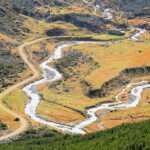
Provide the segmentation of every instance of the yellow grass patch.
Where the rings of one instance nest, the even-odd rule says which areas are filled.
[[[94,89],[100,88],[101,85],[105,82],[117,76],[120,72],[126,68],[128,68],[146,66],[150,65],[149,57],[150,51],[150,46],[149,41],[148,39],[141,42],[137,42],[129,40],[113,44],[82,44],[77,46],[73,46],[73,49],[79,50],[90,55],[94,60],[100,64],[100,67],[96,69],[88,75],[85,79],[86,80],[91,83],[94,87]],[[144,34],[146,35],[141,36],[142,39],[150,37],[148,33]],[[142,51],[141,53],[139,52]]]
[[[89,125],[84,127],[84,131],[85,129],[87,133],[93,133],[101,130],[99,126],[98,127],[99,123],[97,122],[95,122]]]
[[[116,120],[129,119],[144,118],[149,118],[150,116],[150,111],[149,113],[150,105],[145,105],[147,106],[138,106],[134,108],[120,109],[116,111],[108,113],[101,118],[103,121],[110,120]]]
[[[147,89],[143,91],[141,101],[140,99],[139,105],[141,106],[150,105],[150,89]]]
[[[84,120],[84,118],[80,113],[76,112],[70,108],[68,108],[62,105],[60,105],[46,101],[41,101],[37,108],[37,113],[41,116],[45,118],[47,120],[52,121],[58,123],[70,125],[72,125],[70,126],[74,125],[82,120]]]
[[[18,89],[14,90],[14,91],[10,93],[2,99],[3,103],[5,104],[11,109],[17,111],[20,115],[20,113],[23,114],[24,114],[24,110],[27,98],[25,94],[20,90],[22,89]]]
[[[105,121],[102,125],[105,129],[114,127],[121,124],[126,123],[130,123],[137,122],[145,120],[146,119],[140,119],[142,118],[138,119],[134,119],[120,120],[111,120]]]
[[[20,122],[18,122],[14,121],[15,117],[11,116],[11,115],[4,111],[2,110],[4,109],[1,109],[0,114],[0,121],[1,119],[2,123],[7,124],[8,128],[8,130],[12,130],[16,129],[20,126]]]

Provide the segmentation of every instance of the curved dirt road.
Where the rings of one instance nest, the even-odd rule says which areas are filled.
[[[8,113],[9,114],[15,117],[20,119],[20,123],[21,123],[20,127],[16,130],[6,135],[4,135],[0,137],[0,141],[3,141],[13,137],[23,132],[27,129],[28,124],[26,120],[27,119],[25,119],[20,115],[19,115],[15,112],[5,107],[2,103],[2,98],[17,88],[26,84],[30,82],[36,78],[36,76],[37,78],[39,74],[38,72],[33,65],[34,64],[31,64],[28,60],[26,55],[24,54],[23,49],[24,47],[38,42],[49,38],[50,37],[45,37],[47,38],[41,38],[28,43],[22,45],[18,48],[20,55],[23,60],[29,67],[32,71],[33,72],[33,76],[26,79],[21,82],[20,82],[9,88],[7,90],[0,94],[0,109],[2,109]]]

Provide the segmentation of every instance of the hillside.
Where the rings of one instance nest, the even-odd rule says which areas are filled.
[[[22,1],[20,0],[16,1],[10,0],[6,0],[8,1],[1,1],[1,7],[0,11],[1,17],[1,32],[11,36],[15,36],[17,38],[25,36],[30,33],[32,33],[31,28],[32,27],[28,27],[24,26],[25,23],[27,19],[27,17],[32,17],[29,19],[33,18],[33,20],[37,25],[37,21],[46,20],[47,23],[57,22],[59,21],[68,22],[80,28],[86,28],[91,31],[94,32],[103,33],[107,33],[108,29],[107,25],[112,25],[116,27],[122,29],[123,27],[125,31],[128,26],[129,25],[123,26],[122,22],[118,22],[118,23],[106,20],[101,16],[98,13],[93,15],[88,15],[93,11],[93,7],[86,7],[82,0],[63,1],[45,1],[35,1]],[[43,22],[43,24],[47,24],[45,23]]]
[[[150,0],[125,0],[127,1],[121,0],[110,0],[112,1],[106,0],[104,1],[100,0],[96,0],[93,2],[98,3],[100,3],[104,5],[105,7],[112,8],[116,8],[114,9],[119,10],[129,13],[129,12],[134,13],[136,13],[137,10],[143,9],[149,7],[150,7]]]
[[[0,32],[6,34],[10,36],[15,36],[17,37],[20,33],[21,35],[21,26],[23,25],[24,19],[17,14],[12,8],[12,5],[2,1],[0,3],[1,4],[0,7]]]
[[[55,131],[47,132],[43,132],[43,134],[41,129],[41,134],[40,136],[39,131],[34,130],[28,131],[22,136],[21,140],[8,144],[2,144],[0,145],[0,149],[11,150],[29,150],[33,149],[40,150],[60,150],[58,149],[67,150],[77,150],[79,149],[84,150],[88,149],[89,150],[128,150],[141,150],[139,149],[145,150],[149,150],[150,148],[149,142],[150,130],[149,128],[150,120],[142,122],[139,123],[125,124],[122,125],[108,130],[102,131],[95,133],[86,135],[82,137],[83,136],[77,136],[63,135],[59,134]]]
[[[113,13],[115,18],[117,18],[119,16],[123,18],[133,19],[137,18],[137,20],[143,20],[144,18],[142,17],[149,18],[150,14],[150,0],[125,0],[127,1],[121,0],[110,0],[112,1],[106,0],[105,1],[99,0],[94,0],[93,2],[96,4],[100,4],[102,6],[106,8],[110,8],[112,13]],[[150,30],[150,26],[145,20],[142,22],[144,22],[142,27],[146,27],[149,31]]]

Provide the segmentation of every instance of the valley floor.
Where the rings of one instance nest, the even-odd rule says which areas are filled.
[[[66,149],[77,149],[82,145],[84,150],[94,145],[94,149],[104,146],[103,150],[112,147],[116,147],[119,149],[140,149],[141,146],[147,149],[147,142],[149,134],[148,126],[150,117],[150,96],[149,92],[150,74],[150,35],[148,31],[138,37],[140,39],[130,40],[131,35],[136,34],[136,30],[131,27],[127,27],[124,36],[110,35],[106,34],[106,31],[112,29],[117,30],[124,20],[121,20],[121,15],[120,13],[119,24],[113,22],[116,18],[107,18],[105,12],[103,15],[96,10],[91,6],[88,8],[83,4],[78,8],[76,4],[70,9],[53,8],[52,12],[57,21],[51,22],[54,18],[49,17],[45,20],[39,20],[23,14],[18,15],[24,19],[22,26],[24,29],[18,37],[22,40],[17,41],[3,34],[0,34],[0,42],[5,44],[2,47],[8,43],[7,52],[0,54],[5,57],[0,58],[8,65],[0,64],[1,69],[3,69],[1,82],[3,86],[0,87],[2,92],[0,96],[1,101],[0,106],[1,110],[0,115],[1,134],[0,141],[8,142],[12,139],[20,138],[19,134],[23,132],[26,134],[25,130],[30,129],[40,129],[45,127],[54,131],[47,135],[53,138],[42,138],[39,136],[40,140],[22,141],[23,145],[17,142],[18,150],[23,148],[29,144],[28,149],[45,149],[50,145],[45,141],[56,140],[55,149],[59,149],[63,144]],[[144,139],[136,145],[136,141],[126,146],[122,141],[119,148],[118,143],[120,134],[124,135],[130,128],[134,128],[140,137],[139,129],[143,128]],[[132,92],[140,91],[140,87],[145,90],[137,96],[140,98],[136,107],[122,107],[117,108],[117,100],[122,104],[128,105],[134,102],[135,98]],[[149,24],[150,20],[146,17],[139,17],[129,21],[130,24],[135,26]],[[70,43],[73,41],[85,41],[82,43],[70,44],[64,47],[62,55],[64,57],[59,57],[55,51],[61,45],[65,43]],[[103,27],[98,30],[105,31],[101,35],[92,28],[96,18]],[[90,133],[99,132],[95,134],[90,134],[83,137],[67,135],[61,135],[57,131],[65,133]],[[80,28],[74,20],[78,21],[82,18],[87,26],[86,17],[91,19],[86,28]],[[39,64],[46,61],[51,56],[52,60],[48,62],[48,68],[56,68],[52,71],[44,67],[43,71]],[[32,101],[41,98],[37,105],[26,111]],[[61,17],[70,16],[64,12],[70,13],[74,18],[68,21],[60,19]],[[80,126],[84,120],[88,121],[94,116],[96,118],[92,123]],[[41,80],[44,68],[45,70],[45,78],[46,82],[41,82],[41,84],[33,84]],[[0,145],[0,148],[14,149],[14,144],[8,145]],[[98,132],[98,131],[114,127],[121,124],[123,125],[109,130]],[[60,77],[57,81],[51,82],[59,73]],[[137,82],[140,84],[128,86],[123,92],[121,92],[126,86]],[[139,122],[145,120],[149,120],[142,123],[124,124],[124,123]],[[137,137],[130,129],[129,135],[134,135],[137,141]],[[98,143],[98,138],[102,139],[104,135],[106,139]],[[82,14],[72,14],[76,9]],[[95,110],[98,106],[104,106],[103,109]],[[56,35],[51,35],[55,30],[59,30]],[[143,88],[145,83],[140,82],[146,80],[147,87]],[[30,84],[32,88],[22,90]],[[87,15],[94,10],[94,16]],[[77,126],[78,132],[71,132]],[[115,135],[108,136],[108,133],[115,133]],[[43,144],[47,145],[36,146],[33,144]],[[53,143],[49,149],[54,149]],[[43,6],[38,9],[43,11]],[[20,44],[18,52],[16,48]],[[55,138],[55,131],[58,135]],[[90,44],[85,42],[90,40]],[[92,140],[86,145],[88,140]],[[31,100],[32,93],[34,98]],[[95,41],[104,41],[99,43]],[[10,57],[6,59],[7,54]],[[93,116],[92,109],[95,113]],[[65,138],[67,141],[62,142]],[[134,127],[137,125],[137,129]],[[125,141],[125,138],[121,140]],[[68,146],[66,143],[70,143]],[[119,92],[120,94],[116,97]]]
[[[70,52],[83,52],[79,54],[89,63],[89,65],[82,63],[80,65],[79,60],[77,65],[71,67],[76,76],[72,75],[66,80],[64,77],[61,83],[50,83],[42,85],[38,88],[43,99],[37,110],[38,114],[48,120],[69,125],[75,125],[73,124],[82,120],[86,117],[85,108],[96,105],[99,103],[103,103],[109,99],[109,102],[113,102],[113,95],[115,96],[123,86],[117,87],[109,97],[107,96],[104,98],[91,98],[93,99],[87,97],[85,92],[89,87],[82,86],[81,81],[84,79],[89,85],[91,81],[88,79],[94,79],[92,73],[95,72],[102,75],[104,71],[102,69],[103,66],[105,69],[107,65],[107,60],[111,61],[111,58],[116,59],[120,58],[125,55],[130,56],[129,60],[133,60],[131,54],[133,53],[133,57],[138,59],[141,55],[135,53],[135,52],[140,53],[138,48],[136,49],[138,43],[142,49],[142,53],[146,53],[141,57],[146,57],[149,49],[148,44],[149,42],[148,39],[143,42],[139,42],[125,41],[121,43],[105,45],[106,44],[89,44],[70,47],[65,49],[64,54]],[[129,111],[128,109],[111,112],[105,115],[92,124],[84,128],[88,132],[95,132],[100,130],[104,128],[110,128],[114,126],[118,125],[124,122],[134,122],[150,118],[146,110],[148,110],[149,102],[144,100],[139,104],[138,108],[133,108]],[[6,97],[3,98],[3,102],[18,112],[24,113],[24,107],[17,107],[18,96],[23,94],[19,92],[20,94],[15,96],[13,92],[8,95],[6,90]],[[31,47],[26,57],[21,49],[28,44],[24,45],[20,46],[20,53],[24,60],[30,67],[34,72],[34,76],[24,81],[18,85],[15,85],[14,88],[23,85],[31,80],[38,77],[38,73],[34,66],[28,61],[29,57],[33,56],[29,54],[35,49]],[[93,81],[92,83],[94,86],[90,88],[98,88],[97,84],[100,85],[112,78],[116,74],[112,74],[112,69],[111,72],[111,76],[108,74],[109,79],[105,73],[101,79],[105,80],[104,81],[98,79],[95,85]],[[125,44],[130,47],[134,47],[135,42],[135,48],[130,48],[135,51],[130,50],[130,55],[128,51],[122,51],[125,53],[121,53],[120,49],[122,44],[123,49]],[[132,82],[143,80],[150,80],[146,73],[144,76],[135,78]],[[96,50],[101,52],[102,57],[97,58],[98,56],[96,52],[91,49],[91,47],[97,47]],[[32,124],[30,125],[36,128],[42,126],[28,118]],[[121,64],[120,67],[125,67],[123,68],[116,67],[116,71],[119,72],[125,68],[129,67]],[[128,95],[123,95],[119,97],[124,101],[128,101]],[[22,96],[23,104],[21,104],[25,106],[26,100],[26,96]],[[42,41],[45,39],[41,39],[28,43],[30,44],[37,43],[38,41]],[[96,63],[101,66],[101,67],[97,67],[93,68],[93,64]],[[115,72],[113,61],[112,62],[108,69],[112,67]],[[36,61],[39,56],[37,55],[35,58],[35,62],[31,62],[34,64],[38,63]],[[133,67],[140,67],[142,64],[137,65],[133,63]],[[86,71],[90,71],[90,64],[93,70],[92,70],[87,75]],[[56,99],[61,94],[61,101]],[[145,35],[141,36],[141,38],[145,38],[148,34],[146,33]],[[103,111],[96,113],[99,117]],[[69,66],[67,66],[65,71],[67,74]],[[83,72],[81,72],[80,68],[84,68],[85,72]],[[92,62],[89,58],[88,53],[90,53],[90,57],[92,58]],[[55,67],[58,62],[53,62]],[[130,61],[124,61],[127,63],[131,64]],[[103,54],[106,53],[111,53],[111,55]],[[147,59],[144,59],[145,62],[141,62],[145,64]],[[75,122],[74,122],[69,119],[75,119]],[[134,113],[136,109],[138,109],[137,113]],[[24,131],[25,127],[22,126],[21,127]],[[83,51],[83,45],[86,52]],[[66,91],[62,88],[69,89]],[[134,114],[128,113],[133,111]],[[18,131],[22,132],[19,127]],[[50,41],[46,39],[46,43]],[[69,86],[76,87],[75,89]],[[49,92],[46,95],[45,91]],[[118,50],[114,49],[120,47]],[[127,88],[128,92],[131,90]],[[77,92],[77,97],[74,97],[76,94]],[[9,100],[12,98],[13,102]],[[102,48],[102,51],[98,50]],[[103,50],[107,48],[109,50]],[[55,89],[57,89],[57,93],[56,93]],[[69,112],[70,116],[67,116]],[[66,54],[66,59],[68,56]],[[51,87],[49,91],[49,86]],[[50,103],[48,102],[50,98]],[[87,105],[82,105],[85,103]],[[18,133],[16,131],[16,136]],[[122,60],[121,63],[124,63]],[[85,54],[82,56],[81,54]],[[104,55],[107,57],[103,57]],[[51,95],[54,94],[55,96]],[[105,58],[108,57],[108,59]],[[99,75],[96,76],[99,77]],[[10,89],[13,90],[13,88]],[[148,97],[148,95],[145,96]],[[100,123],[103,122],[103,124]]]

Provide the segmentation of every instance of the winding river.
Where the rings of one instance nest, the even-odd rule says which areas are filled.
[[[143,81],[135,83],[131,83],[116,96],[116,102],[113,103],[103,104],[97,107],[91,108],[86,110],[86,111],[88,118],[72,127],[66,125],[60,124],[50,121],[45,120],[39,116],[36,112],[36,109],[41,99],[38,92],[37,87],[39,84],[47,82],[53,82],[61,79],[62,77],[61,75],[56,69],[52,68],[48,65],[47,64],[62,57],[62,52],[64,48],[73,45],[95,43],[115,43],[113,42],[104,42],[84,41],[73,41],[75,42],[67,43],[63,44],[55,48],[54,52],[51,57],[47,60],[40,64],[41,69],[42,67],[43,75],[43,79],[34,82],[26,86],[22,89],[24,93],[25,92],[29,99],[25,107],[25,114],[29,116],[32,119],[38,122],[48,125],[52,126],[66,132],[68,132],[72,134],[85,134],[86,132],[83,128],[88,125],[92,123],[98,119],[98,117],[95,113],[99,110],[106,110],[105,114],[110,111],[112,110],[124,108],[135,107],[137,106],[141,97],[141,94],[144,89],[146,89],[150,88],[150,84],[148,84],[148,81]],[[130,100],[127,102],[121,103],[123,102],[119,100],[119,96],[124,93],[125,89],[130,87],[133,87],[130,94],[129,95]],[[145,30],[137,28],[138,32],[130,38],[133,40],[138,40],[138,36],[144,33],[146,31]],[[105,9],[103,12],[106,17],[106,19],[110,19],[112,18],[112,14],[110,13],[109,9]],[[84,2],[92,4],[93,3],[83,0]],[[95,7],[100,8],[102,8],[98,5],[94,5]],[[120,42],[120,40],[119,40],[114,42]]]

